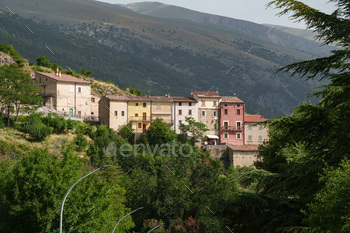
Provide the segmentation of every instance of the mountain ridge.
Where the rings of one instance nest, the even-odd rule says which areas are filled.
[[[45,24],[46,36],[44,32],[39,36],[50,46],[54,46],[54,52],[62,50],[61,57],[53,56],[45,47],[45,54],[37,54],[48,56],[51,61],[60,63],[69,61],[74,69],[85,67],[94,71],[97,76],[106,81],[110,80],[123,87],[133,86],[153,95],[161,95],[169,92],[173,95],[187,96],[191,90],[200,90],[207,91],[211,89],[218,90],[221,95],[232,95],[236,92],[247,104],[249,113],[260,113],[267,117],[283,115],[303,100],[311,87],[319,84],[313,81],[304,82],[297,77],[291,78],[285,73],[274,74],[276,69],[293,62],[324,56],[328,52],[318,50],[318,44],[305,39],[274,31],[268,33],[269,38],[282,41],[294,40],[307,49],[310,42],[315,51],[304,51],[279,45],[269,40],[264,39],[224,26],[202,23],[181,19],[172,19],[143,15],[120,6],[91,1],[77,0],[49,0],[49,6],[43,1],[29,0],[25,2],[14,0],[7,5],[20,15],[37,24],[36,28]],[[30,56],[30,46],[18,43],[22,40],[30,44],[37,43],[28,30],[26,36],[21,32],[14,30],[2,23],[1,29],[12,33],[5,33],[7,42],[15,41]],[[264,35],[269,27],[254,24],[254,27],[259,27],[260,35]],[[29,25],[29,21],[23,19],[20,24],[11,26],[25,28],[25,24]],[[67,11],[62,13],[62,4],[71,7]],[[17,16],[9,15],[5,21]],[[29,13],[33,11],[45,13],[41,14]],[[249,28],[251,32],[257,29]],[[59,46],[54,45],[58,40]]]

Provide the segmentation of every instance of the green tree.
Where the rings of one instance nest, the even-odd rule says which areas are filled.
[[[270,130],[270,141],[263,146],[259,155],[260,159],[256,164],[257,168],[266,170],[257,182],[257,193],[250,193],[242,195],[232,200],[224,206],[225,211],[229,211],[232,219],[229,227],[238,231],[253,232],[300,231],[304,229],[312,230],[307,223],[307,213],[308,203],[313,202],[315,196],[324,186],[324,180],[319,179],[324,174],[324,170],[330,166],[339,167],[342,160],[349,158],[350,150],[348,144],[350,137],[350,125],[344,122],[350,122],[349,90],[350,85],[349,60],[350,54],[349,50],[350,36],[350,6],[348,0],[332,0],[338,8],[333,14],[325,14],[299,1],[289,0],[276,0],[269,3],[282,10],[280,14],[291,14],[291,18],[297,20],[304,20],[309,29],[313,29],[317,34],[317,38],[322,40],[324,44],[336,43],[340,49],[332,51],[330,56],[292,64],[280,69],[280,71],[291,72],[291,75],[300,75],[309,79],[326,79],[328,83],[319,87],[317,91],[311,95],[319,98],[320,102],[316,104],[304,103],[294,109],[293,113],[288,116],[273,119],[268,122]]]
[[[42,66],[44,67],[51,68],[52,65],[48,59],[43,56],[39,56],[36,60],[38,66]]]
[[[324,188],[318,192],[314,201],[309,206],[309,214],[308,221],[316,233],[317,232],[350,232],[350,215],[349,211],[350,205],[350,164],[348,161],[344,161],[339,168],[330,170],[321,178],[321,182],[325,184]]]
[[[123,125],[125,126],[120,127],[117,133],[118,136],[125,139],[130,143],[132,143],[133,138],[133,134],[131,128],[127,125]]]
[[[197,122],[193,117],[186,117],[186,124],[181,124],[179,128],[185,134],[190,134],[191,137],[194,142],[198,140],[199,139],[203,140],[204,136],[204,133],[209,130],[204,123]]]
[[[11,110],[15,105],[16,111],[16,122],[18,117],[21,106],[25,104],[30,105],[35,105],[40,106],[44,100],[37,93],[41,90],[36,86],[34,86],[31,78],[29,74],[23,73],[16,65],[12,65],[8,66],[7,65],[0,67],[0,103],[1,103],[8,108],[7,117],[7,125],[10,126],[10,116]]]
[[[93,71],[89,70],[86,68],[82,68],[82,70],[81,74],[82,74],[87,77],[90,77],[93,73]]]
[[[83,134],[79,133],[79,135],[78,133],[74,140],[74,142],[76,146],[78,151],[83,151],[86,147],[88,144],[87,140]]]
[[[70,149],[63,150],[63,159],[48,154],[47,150],[41,150],[37,149],[32,152],[30,152],[15,164],[12,161],[6,160],[0,162],[0,185],[0,227],[2,232],[58,232],[59,226],[59,217],[61,204],[64,196],[73,183],[93,169],[84,165],[77,156],[73,155]],[[90,176],[80,183],[72,190],[67,199],[64,208],[63,229],[65,233],[73,228],[75,232],[111,232],[115,224],[116,220],[120,218],[130,211],[123,203],[125,200],[125,190],[115,183],[110,184],[97,173]],[[120,223],[118,227],[119,232],[126,232],[134,226],[130,216]]]
[[[149,143],[149,144],[153,145],[165,143],[169,143],[177,139],[177,135],[176,134],[167,123],[162,120],[164,119],[157,118],[157,119],[153,121],[150,125],[149,129],[146,132],[147,139]]]

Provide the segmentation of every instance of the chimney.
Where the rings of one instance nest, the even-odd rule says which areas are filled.
[[[55,74],[57,76],[59,76],[59,70],[57,66]]]
[[[234,93],[233,96],[236,96],[236,93]]]
[[[168,97],[168,94],[165,94],[165,97]]]
[[[170,97],[170,93],[168,93],[168,97]]]
[[[59,71],[59,77],[61,77],[61,71]]]

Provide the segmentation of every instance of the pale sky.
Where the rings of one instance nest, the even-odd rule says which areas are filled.
[[[225,16],[233,18],[246,20],[262,24],[282,25],[297,28],[306,28],[303,23],[296,24],[286,16],[278,17],[274,15],[279,11],[270,8],[266,9],[266,4],[271,0],[158,0],[156,1],[171,5],[179,6],[198,11],[218,15]],[[333,3],[328,3],[328,0],[299,0],[312,7],[327,13],[331,13],[335,8]],[[119,4],[124,4],[136,2],[143,2],[139,0],[98,0],[105,2]],[[149,2],[153,0],[148,0]]]

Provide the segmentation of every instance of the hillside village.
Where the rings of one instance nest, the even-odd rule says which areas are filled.
[[[159,118],[168,124],[177,134],[181,134],[180,125],[186,123],[186,117],[192,117],[195,121],[203,123],[208,130],[203,135],[207,138],[203,142],[204,148],[208,145],[211,150],[222,150],[223,146],[215,148],[209,145],[223,145],[229,148],[231,152],[230,162],[237,166],[251,166],[256,160],[259,145],[268,139],[267,129],[257,123],[266,121],[261,115],[250,115],[245,112],[245,103],[236,96],[220,96],[218,92],[192,91],[188,97],[174,97],[169,94],[162,96],[129,96],[105,95],[101,97],[91,92],[91,82],[69,75],[63,74],[57,69],[55,73],[35,72],[34,85],[40,86],[43,90],[40,94],[44,100],[43,105],[48,109],[64,115],[90,122],[104,124],[117,132],[125,125],[129,126],[136,142],[141,135],[147,131],[152,121]]]

